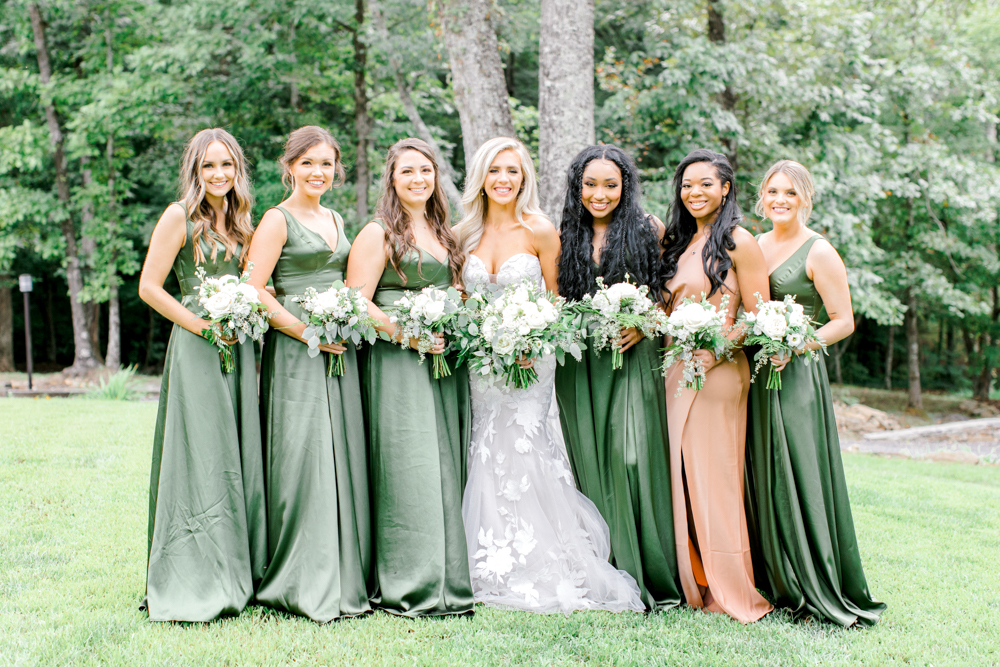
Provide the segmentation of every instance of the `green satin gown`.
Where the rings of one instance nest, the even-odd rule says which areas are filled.
[[[452,375],[434,380],[430,354],[421,365],[417,351],[379,340],[368,352],[363,378],[368,418],[373,519],[373,554],[376,592],[371,604],[391,613],[411,617],[471,613],[474,603],[462,511],[462,501],[471,426],[471,410],[466,366],[457,368],[451,359]],[[401,266],[407,279],[405,284],[387,262],[372,301],[387,312],[406,290],[418,291],[427,285],[445,289],[454,282],[449,263],[439,261],[423,249],[407,256]]]
[[[370,610],[367,583],[370,566],[370,515],[367,479],[366,444],[357,356],[354,346],[348,343],[345,356],[346,373],[342,376],[326,377],[326,352],[310,359],[307,345],[272,328],[266,335],[261,366],[261,420],[264,443],[268,525],[268,567],[256,597],[260,603],[323,623],[337,618],[362,614]],[[344,276],[351,246],[337,215],[338,243],[332,252],[325,239],[299,222],[287,211],[278,207],[286,219],[287,239],[271,276],[278,301],[294,316],[302,317],[302,310],[290,297],[303,294],[308,286],[322,292]]]
[[[255,355],[252,341],[234,345],[235,371],[229,374],[222,372],[218,348],[205,339],[174,324],[165,358],[154,438],[150,484],[146,597],[143,604],[153,621],[210,621],[220,616],[239,613],[249,601],[263,573],[266,560],[266,538],[260,428],[258,414]],[[172,267],[180,285],[183,305],[194,313],[201,312],[192,242],[193,223],[188,219],[185,242]],[[202,265],[209,277],[240,274],[239,258],[241,247],[227,261],[222,243],[214,260],[209,245],[203,238],[199,242],[207,261]]]
[[[633,576],[639,584],[643,601],[651,611],[680,605],[681,595],[678,581],[667,433],[665,387],[660,371],[659,340],[644,339],[623,354],[623,368],[612,370],[612,350],[596,351],[589,346],[580,362],[567,358],[566,364],[556,370],[556,391],[563,433],[574,476],[581,491],[597,505],[610,530],[613,564]]]
[[[809,613],[843,626],[875,624],[886,606],[871,596],[862,566],[847,490],[829,382],[824,361],[806,363],[804,357],[794,357],[781,373],[782,389],[766,390],[767,365],[763,367],[751,386],[749,398],[747,457],[748,521],[755,525],[761,553],[766,579],[776,603],[798,614]],[[806,270],[806,258],[818,235],[811,238],[769,276],[771,299],[780,301],[787,294],[793,295],[809,317],[816,320],[824,305]]]

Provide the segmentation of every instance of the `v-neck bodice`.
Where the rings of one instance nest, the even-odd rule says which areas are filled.
[[[419,291],[425,287],[432,286],[441,289],[448,289],[454,282],[448,257],[442,262],[426,250],[416,247],[403,258],[401,267],[405,280],[398,275],[388,260],[372,299],[373,303],[381,308],[388,308],[403,296],[405,291]],[[385,224],[380,218],[375,221],[385,229]]]
[[[307,287],[315,287],[319,292],[329,288],[333,282],[344,279],[351,245],[347,239],[339,216],[333,215],[338,233],[337,244],[332,252],[326,240],[317,233],[304,225],[282,207],[275,207],[284,215],[286,222],[286,240],[272,275],[275,291],[278,296],[302,294]]]
[[[772,300],[782,301],[786,295],[792,295],[795,299],[804,309],[805,315],[811,319],[817,320],[823,308],[823,303],[813,281],[809,279],[806,267],[808,255],[812,246],[822,235],[816,234],[806,241],[787,259],[773,271],[769,274],[769,283]]]

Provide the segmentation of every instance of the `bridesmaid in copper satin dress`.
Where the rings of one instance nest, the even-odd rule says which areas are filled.
[[[708,350],[694,352],[706,378],[702,390],[685,389],[677,396],[682,364],[674,364],[665,380],[676,544],[679,574],[686,601],[691,606],[727,614],[743,623],[755,622],[774,608],[755,589],[744,505],[744,454],[750,370],[744,352],[735,350],[731,361],[717,358]],[[663,241],[665,294],[668,313],[687,296],[700,301],[703,292],[718,308],[725,294],[729,296],[727,327],[733,324],[739,306],[756,311],[756,292],[767,301],[769,293],[766,262],[753,236],[739,225],[742,215],[737,204],[732,168],[725,156],[701,148],[685,157],[674,176],[675,199]]]

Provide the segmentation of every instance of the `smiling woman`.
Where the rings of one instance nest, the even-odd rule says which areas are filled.
[[[232,344],[234,364],[233,373],[222,373],[216,347],[201,335],[209,323],[199,315],[197,268],[204,268],[208,277],[240,274],[253,229],[249,215],[253,205],[244,156],[235,139],[223,129],[201,130],[186,146],[181,173],[182,200],[167,207],[154,229],[139,285],[140,298],[174,323],[165,361],[155,433],[149,492],[148,554],[145,606],[152,621],[209,621],[221,615],[239,613],[249,601],[266,565],[264,497],[253,341]],[[182,295],[179,302],[162,285],[171,269],[177,277]]]
[[[268,528],[268,569],[256,597],[258,602],[321,622],[368,612],[369,545],[370,541],[366,453],[357,358],[352,343],[320,344],[322,352],[343,356],[345,374],[327,377],[325,355],[309,357],[301,306],[292,299],[310,287],[322,292],[344,278],[350,247],[340,215],[322,206],[321,196],[344,181],[339,145],[326,129],[308,125],[289,134],[281,160],[284,183],[292,189],[290,197],[264,214],[248,254],[254,266],[250,281],[268,308],[271,324],[262,355],[260,396],[265,458]],[[268,278],[273,278],[274,297],[265,288]]]

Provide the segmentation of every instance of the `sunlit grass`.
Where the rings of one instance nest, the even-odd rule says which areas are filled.
[[[148,472],[155,404],[86,400],[0,399],[0,664],[34,665],[417,664],[494,664],[867,665],[987,665],[1000,663],[1000,468],[884,459],[862,455],[844,455],[867,577],[876,596],[890,604],[882,622],[873,629],[847,631],[819,622],[793,622],[780,612],[746,628],[724,617],[683,609],[649,616],[598,612],[545,616],[480,608],[474,618],[408,621],[381,613],[324,626],[254,607],[237,617],[206,625],[153,624],[138,609],[144,586]]]

